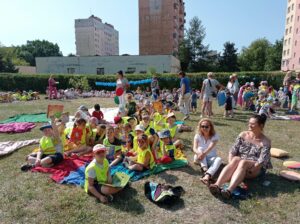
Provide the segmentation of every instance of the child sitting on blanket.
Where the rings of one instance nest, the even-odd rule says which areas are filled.
[[[95,144],[103,144],[103,140],[105,139],[106,135],[106,125],[102,124],[102,125],[97,126],[97,130],[95,138]]]
[[[100,124],[105,123],[104,119],[104,115],[102,111],[100,110],[100,106],[99,104],[95,104],[94,106],[94,110],[92,114],[92,116],[97,118],[98,119],[98,123]]]
[[[110,172],[109,163],[106,157],[107,148],[103,145],[98,144],[93,147],[93,152],[94,160],[86,167],[85,174],[85,180],[84,189],[86,193],[88,193],[97,198],[103,203],[107,203],[110,199],[111,202],[113,198],[112,195],[122,190],[122,188],[112,187],[114,186],[107,186],[103,184],[112,184],[112,178]]]
[[[171,134],[169,130],[167,129],[165,129],[158,133],[160,140],[160,149],[156,155],[154,155],[155,158],[158,163],[168,163],[172,162],[175,158],[176,152],[176,148],[172,141]]]
[[[63,159],[63,151],[64,151],[61,140],[60,135],[54,120],[54,117],[51,117],[52,125],[48,124],[41,127],[40,129],[43,133],[43,137],[40,140],[39,151],[36,153],[31,154],[27,156],[27,163],[23,165],[22,164],[21,170],[23,171],[27,171],[31,169],[32,168],[40,166],[45,167],[50,167],[59,163],[64,160]]]
[[[89,128],[86,127],[86,121],[84,118],[80,118],[75,121],[74,126],[71,133],[70,138],[68,142],[68,148],[72,149],[64,154],[66,154],[66,156],[70,156],[73,153],[77,154],[79,156],[86,154],[92,151],[92,147],[89,146],[90,141],[89,138]]]
[[[117,139],[115,136],[115,131],[113,127],[112,126],[108,126],[106,132],[106,137],[103,141],[103,145],[108,148],[108,151],[107,158],[110,163],[110,166],[113,166],[117,164],[122,161],[123,157],[122,158],[121,144],[121,140]]]
[[[125,157],[125,165],[131,170],[142,171],[146,170],[153,169],[153,168],[155,164],[154,158],[149,146],[148,139],[147,135],[143,134],[137,137],[138,145],[137,156],[135,157]]]

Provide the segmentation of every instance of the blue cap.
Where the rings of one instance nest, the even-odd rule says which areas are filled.
[[[46,124],[41,127],[40,128],[41,131],[45,130],[43,129],[51,128],[52,130],[52,125],[48,124]]]
[[[164,138],[169,138],[171,135],[170,131],[167,129],[165,129],[163,130],[158,133],[160,139],[161,137],[161,139]]]

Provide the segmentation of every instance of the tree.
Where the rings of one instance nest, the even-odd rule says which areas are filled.
[[[223,53],[219,58],[219,70],[225,72],[234,72],[239,71],[238,62],[238,58],[237,49],[235,48],[235,44],[230,42],[226,42],[224,45],[224,48]]]
[[[191,60],[192,60],[191,55],[191,49],[189,45],[188,41],[184,36],[184,38],[180,44],[179,47],[179,58],[181,66],[181,68],[183,71],[187,71]]]
[[[17,70],[12,62],[12,59],[9,57],[3,57],[3,53],[0,53],[0,72],[1,72],[18,73],[18,68]]]
[[[62,56],[62,54],[60,50],[58,45],[45,40],[39,41],[41,40],[35,40],[33,41],[27,41],[27,43],[18,48],[18,53],[19,57],[23,59],[27,62],[32,66],[35,66],[35,58],[38,57],[43,57],[58,56]]]
[[[283,47],[283,39],[279,40],[276,40],[274,44],[271,46],[270,47],[267,52],[267,59],[264,70],[267,71],[271,71],[280,70],[281,68],[282,53]]]
[[[268,51],[271,45],[269,41],[267,39],[263,38],[262,39],[258,39],[252,42],[248,48],[243,48],[241,53],[238,59],[240,66],[241,71],[264,71],[268,55]]]
[[[182,69],[191,72],[215,70],[215,66],[217,63],[217,56],[218,54],[214,51],[209,50],[209,46],[204,44],[203,42],[206,35],[204,25],[203,27],[201,20],[197,17],[193,17],[189,24],[189,28],[185,31],[185,36],[179,47],[179,58],[181,62]]]

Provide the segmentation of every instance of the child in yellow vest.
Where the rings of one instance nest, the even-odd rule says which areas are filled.
[[[125,160],[125,164],[127,164],[128,162],[127,168],[131,170],[142,171],[146,170],[151,169],[154,167],[155,163],[152,153],[149,146],[148,139],[147,135],[143,134],[138,136],[138,145],[137,156],[135,157],[126,157]]]
[[[27,171],[34,167],[40,166],[45,167],[50,167],[59,163],[64,160],[63,159],[63,155],[64,151],[59,132],[54,120],[54,117],[51,117],[52,125],[48,124],[44,125],[39,129],[43,132],[43,136],[40,140],[39,151],[36,153],[31,154],[27,156],[27,164],[24,164],[21,168],[22,171]]]
[[[93,152],[94,160],[86,167],[85,174],[85,184],[84,186],[85,192],[90,194],[94,196],[98,199],[103,203],[107,203],[109,199],[112,200],[112,195],[122,190],[122,188],[104,185],[107,184],[112,184],[112,178],[110,174],[109,163],[106,157],[107,148],[103,145],[99,144],[93,147]]]
[[[160,140],[160,146],[159,155],[157,159],[159,162],[163,163],[167,163],[172,162],[175,158],[176,152],[176,148],[172,141],[171,132],[167,129],[165,129],[158,133]]]

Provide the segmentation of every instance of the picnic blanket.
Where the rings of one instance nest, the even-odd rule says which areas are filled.
[[[39,143],[39,139],[31,139],[33,140],[18,141],[14,141],[0,142],[0,157],[8,154],[11,153],[16,150],[23,147],[34,144],[38,144]]]
[[[300,121],[300,115],[286,115],[282,116],[278,115],[274,115],[270,118],[276,120],[287,120]]]
[[[117,116],[119,109],[120,108],[115,107],[113,108],[101,108],[102,114],[103,112],[104,118],[105,120],[110,123],[114,123],[114,117]],[[94,108],[90,108],[92,109],[89,109],[89,113],[92,114],[94,110]]]
[[[62,184],[71,184],[79,186],[84,186],[85,176],[85,169],[89,162],[93,159],[92,156],[87,156],[79,157],[74,155],[71,157],[66,158],[63,162],[53,167],[49,168],[41,167],[37,167],[31,170],[34,172],[51,173],[50,178],[56,182]],[[111,174],[113,175],[118,172],[124,173],[130,176],[130,181],[136,181],[148,176],[162,172],[166,170],[178,168],[186,166],[188,163],[183,154],[183,153],[179,152],[178,157],[176,157],[180,159],[175,160],[171,163],[167,164],[159,164],[155,166],[152,170],[143,171],[143,172],[128,170],[122,163],[117,165],[118,166],[111,167]]]
[[[19,122],[21,123],[12,122],[14,123],[0,124],[0,133],[20,133],[27,132],[34,128],[35,126],[35,124],[34,123],[26,122]]]
[[[2,120],[1,119],[0,124],[10,123],[15,122],[24,122],[41,123],[45,123],[49,121],[49,119],[47,117],[46,113],[39,113],[35,114],[21,114],[8,118],[10,119]]]
[[[32,172],[51,173],[50,178],[54,180],[55,182],[59,183],[73,171],[77,171],[79,168],[84,169],[85,169],[85,165],[86,165],[93,160],[92,156],[83,156],[79,157],[75,155],[71,157],[65,158],[64,161],[57,165],[50,168],[40,167],[36,167],[31,170]],[[83,173],[83,182],[84,180],[84,171]]]

